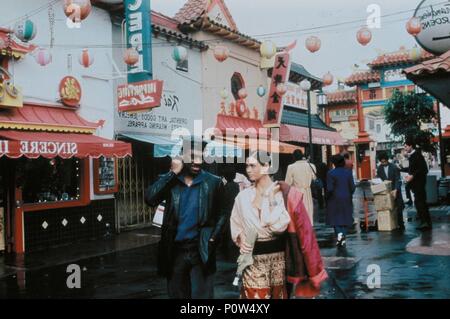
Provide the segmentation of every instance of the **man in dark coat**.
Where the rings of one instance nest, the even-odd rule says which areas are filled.
[[[226,214],[225,226],[223,228],[223,233],[221,245],[221,249],[227,258],[236,258],[239,254],[239,250],[232,240],[231,238],[230,219],[235,200],[240,191],[239,184],[234,181],[236,177],[235,167],[231,166],[227,167],[223,175],[226,180],[226,183],[224,187],[223,198],[223,203]]]
[[[337,239],[336,246],[345,246],[347,232],[349,227],[353,225],[353,194],[355,190],[355,186],[351,170],[345,168],[345,160],[343,156],[339,155],[335,155],[331,158],[335,168],[327,173],[327,196],[328,200],[327,211],[327,224],[333,226],[334,226]]]
[[[214,298],[213,287],[213,275],[216,270],[216,245],[225,222],[225,210],[222,204],[223,184],[220,178],[201,169],[202,159],[202,152],[193,150],[192,154],[185,154],[184,161],[180,159],[174,159],[169,173],[160,176],[158,180],[147,189],[145,196],[146,203],[153,207],[158,206],[162,201],[166,201],[160,240],[158,250],[158,273],[166,277],[168,281],[168,293],[170,298],[181,299],[210,299]]]
[[[404,230],[404,224],[403,215],[404,203],[401,190],[402,183],[400,173],[400,171],[396,165],[388,162],[388,155],[384,152],[379,155],[380,166],[377,169],[377,177],[384,181],[391,181],[393,190],[395,191],[395,201],[396,207],[395,207],[399,229]]]
[[[427,230],[431,229],[432,225],[431,219],[427,203],[426,184],[428,171],[428,167],[420,149],[416,149],[416,144],[412,138],[407,138],[405,145],[405,150],[408,154],[409,162],[408,176],[404,177],[414,194],[417,213],[420,223],[417,229],[423,230]]]
[[[327,180],[328,167],[327,164],[326,164],[322,162],[318,162],[320,163],[316,165],[317,169],[317,177],[321,180],[323,185],[323,189],[320,190],[318,194],[318,200],[319,208],[322,209],[325,207],[326,203]],[[325,190],[325,195],[324,197],[323,190]]]

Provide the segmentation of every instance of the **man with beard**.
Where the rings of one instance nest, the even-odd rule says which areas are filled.
[[[148,188],[145,198],[147,204],[153,207],[158,206],[162,201],[166,201],[160,240],[158,250],[158,273],[166,277],[168,282],[168,294],[171,299],[214,299],[213,276],[216,270],[216,244],[222,231],[226,216],[222,202],[223,184],[220,178],[202,170],[202,153],[201,148],[195,148],[196,143],[192,142],[190,149],[183,151],[183,160],[176,158],[172,160],[171,170],[167,174],[161,175],[157,181]]]

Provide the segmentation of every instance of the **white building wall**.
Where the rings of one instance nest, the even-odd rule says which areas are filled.
[[[116,133],[127,133],[148,134],[167,137],[170,138],[173,130],[181,125],[194,134],[194,120],[202,120],[202,109],[203,101],[201,93],[202,82],[201,65],[201,52],[196,48],[190,48],[185,46],[188,51],[188,72],[176,70],[176,63],[172,58],[172,53],[175,46],[175,42],[167,42],[164,36],[158,38],[152,37],[153,71],[153,78],[164,81],[163,86],[163,96],[160,107],[155,108],[149,111],[136,113],[134,118],[132,119],[121,116],[117,111],[115,113]],[[122,74],[115,82],[115,89],[118,85],[125,84],[127,80],[126,73],[127,66],[123,61],[123,50],[119,48],[114,50],[114,61]],[[113,38],[115,43],[121,43],[121,27],[118,23],[114,25]],[[115,111],[117,109],[116,88],[114,91],[114,99]]]
[[[9,70],[13,74],[16,85],[22,88],[25,102],[31,102],[56,105],[60,104],[58,90],[60,81],[66,76],[70,75],[75,77],[80,82],[82,89],[81,107],[78,112],[85,119],[94,122],[105,120],[104,128],[99,128],[96,135],[107,138],[113,138],[114,127],[113,106],[113,83],[111,79],[111,64],[109,58],[112,52],[112,32],[110,16],[108,12],[94,6],[89,16],[83,21],[80,28],[69,28],[66,23],[66,17],[63,11],[62,1],[53,5],[53,11],[55,16],[54,33],[54,46],[50,49],[50,26],[48,0],[15,0],[2,7],[2,14],[0,18],[0,25],[13,28],[17,18],[34,9],[42,7],[45,9],[29,17],[35,24],[37,28],[36,36],[30,43],[41,47],[49,48],[52,54],[52,62],[46,66],[40,66],[31,54],[27,54],[24,59],[14,62],[10,62]],[[86,45],[95,59],[94,63],[87,69],[79,64],[78,56]]]

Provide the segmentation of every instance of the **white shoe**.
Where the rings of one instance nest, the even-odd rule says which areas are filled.
[[[337,239],[336,247],[337,246],[345,246],[346,243],[344,234],[343,233],[339,233]]]

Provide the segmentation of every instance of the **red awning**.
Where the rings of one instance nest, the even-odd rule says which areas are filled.
[[[102,124],[90,122],[82,118],[75,110],[66,108],[26,104],[21,108],[0,110],[0,128],[5,129],[30,130],[54,132],[79,133],[93,133]]]
[[[217,128],[222,131],[223,134],[232,136],[233,130],[238,135],[256,136],[263,137],[267,138],[270,134],[270,130],[263,127],[261,120],[252,119],[248,119],[234,116],[219,114],[217,117],[216,129]]]
[[[282,124],[280,130],[280,140],[286,142],[293,141],[303,143],[309,143],[309,129],[306,127],[304,127]],[[312,140],[313,144],[322,145],[345,145],[345,141],[338,132],[334,131],[329,131],[316,129],[312,129]]]
[[[74,157],[81,158],[91,157],[96,158],[103,156],[106,157],[114,157],[123,158],[132,154],[131,144],[119,141],[111,140],[88,134],[35,132],[29,131],[0,130],[0,157],[5,156],[12,158],[18,158],[24,156],[28,158],[36,158],[40,157],[49,158],[60,157],[65,159]]]

